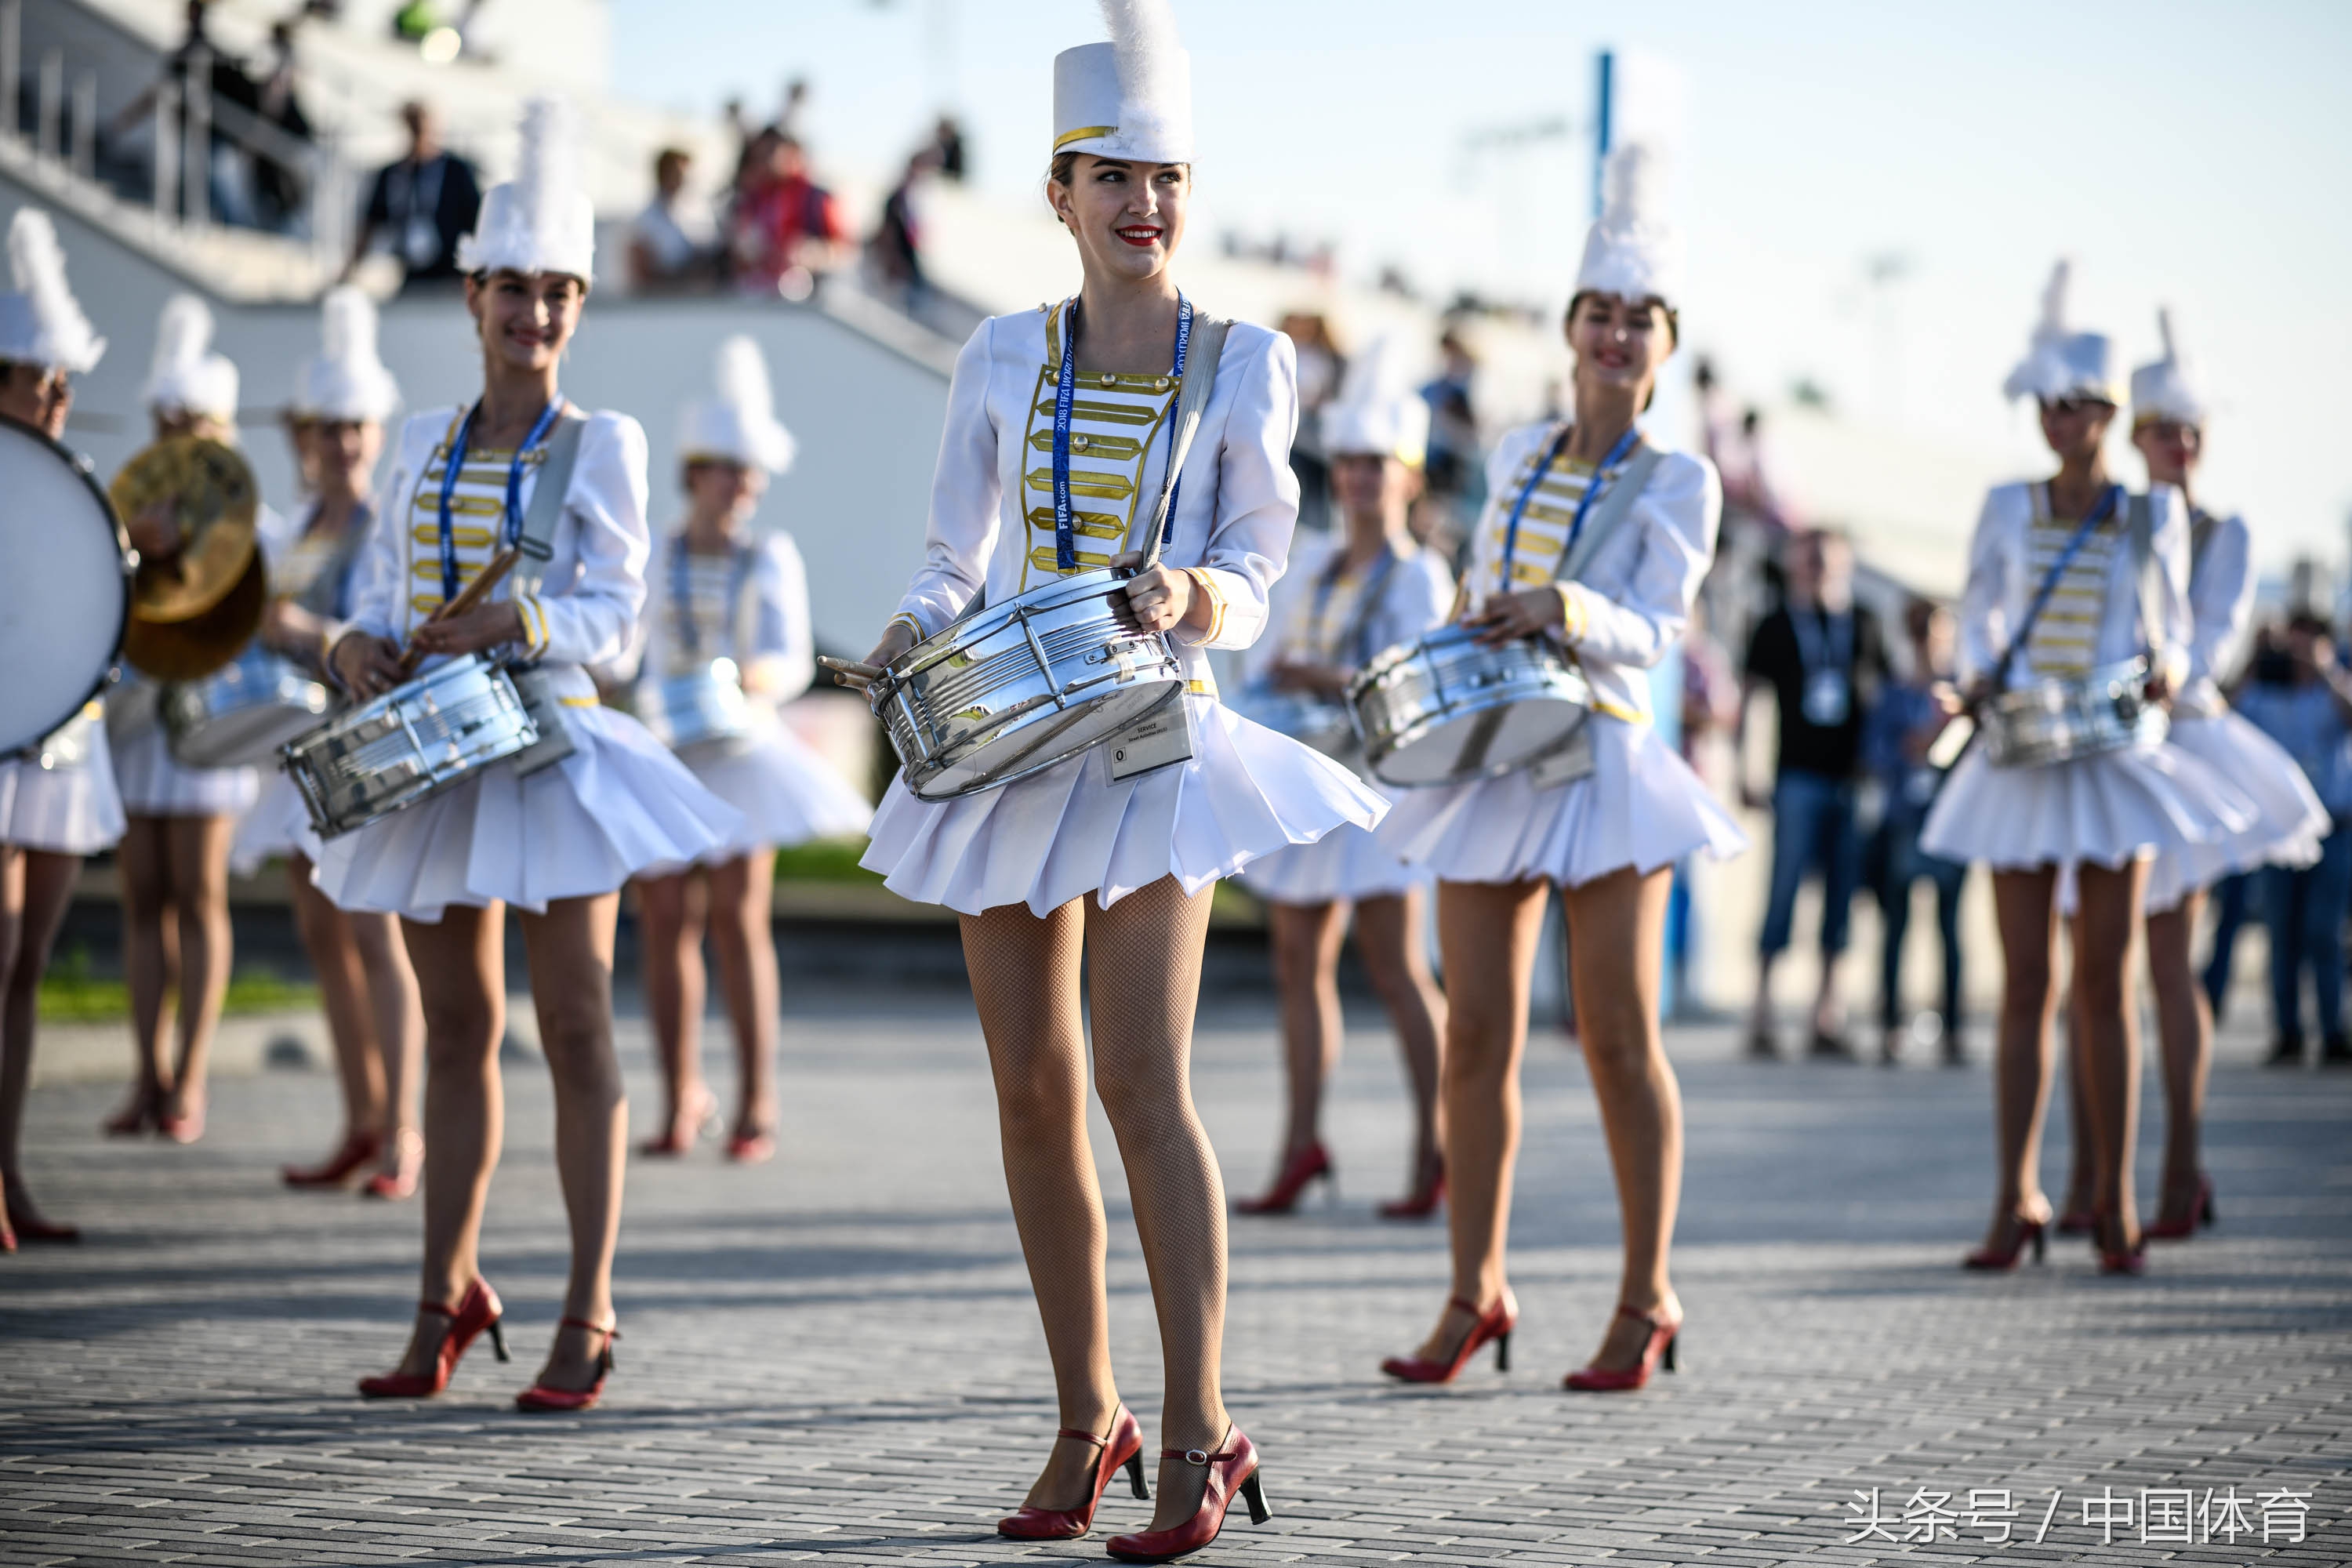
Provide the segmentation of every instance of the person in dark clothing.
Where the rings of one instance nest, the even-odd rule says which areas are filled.
[[[405,267],[404,289],[419,284],[454,286],[462,278],[456,259],[458,240],[473,231],[482,201],[476,173],[467,161],[442,147],[436,118],[427,105],[414,100],[401,109],[411,143],[407,156],[380,170],[374,177],[344,276],[348,278],[381,237]]]
[[[1778,707],[1779,747],[1770,805],[1774,820],[1774,853],[1769,900],[1759,942],[1759,963],[1749,1042],[1751,1055],[1778,1056],[1769,984],[1775,962],[1790,943],[1795,898],[1807,873],[1818,871],[1823,881],[1821,979],[1811,1017],[1812,1054],[1853,1059],[1836,979],[1848,936],[1849,907],[1859,879],[1861,851],[1857,817],[1863,721],[1888,672],[1885,646],[1875,616],[1852,600],[1853,550],[1842,532],[1819,529],[1791,538],[1787,555],[1789,602],[1757,623],[1744,665],[1748,695],[1769,687]],[[1743,786],[1743,797],[1753,809],[1765,804],[1759,793]]]
[[[1885,809],[1866,858],[1882,916],[1882,1062],[1895,1066],[1909,1029],[1902,1005],[1901,968],[1914,885],[1924,879],[1935,887],[1942,959],[1942,1013],[1924,1015],[1917,1033],[1929,1041],[1940,1036],[1947,1066],[1966,1065],[1959,1032],[1962,992],[1959,903],[1968,867],[1921,852],[1917,841],[1943,774],[1927,761],[1931,747],[1952,719],[1937,689],[1952,679],[1956,630],[1950,612],[1927,600],[1914,600],[1906,610],[1906,628],[1913,649],[1908,679],[1888,682],[1864,721],[1863,762],[1884,793]]]
[[[903,307],[912,313],[919,310],[925,287],[921,258],[919,224],[916,209],[916,187],[934,165],[936,150],[928,147],[909,158],[901,179],[887,196],[875,230],[867,245],[867,258],[877,279],[897,292]]]

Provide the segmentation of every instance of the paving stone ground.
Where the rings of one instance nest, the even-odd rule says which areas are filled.
[[[1370,1208],[1402,1182],[1405,1139],[1395,1062],[1367,1008],[1329,1113],[1345,1188],[1336,1206],[1234,1225],[1228,1399],[1262,1447],[1277,1520],[1255,1530],[1238,1515],[1209,1563],[2352,1563],[2352,1076],[2263,1070],[2254,1039],[2229,1037],[2214,1078],[2209,1150],[2221,1223],[2192,1244],[2158,1247],[2145,1279],[2102,1279],[2080,1241],[2007,1278],[1958,1271],[1990,1201],[1988,1073],[1742,1061],[1728,1030],[1678,1031],[1669,1042],[1687,1096],[1690,1158],[1676,1274],[1689,1314],[1684,1371],[1633,1396],[1568,1396],[1557,1380],[1589,1354],[1613,1301],[1616,1211],[1583,1069],[1553,1038],[1534,1047],[1512,1273],[1526,1314],[1508,1375],[1484,1363],[1448,1389],[1388,1386],[1376,1363],[1416,1340],[1445,1297],[1443,1227],[1382,1224]],[[54,1208],[89,1227],[87,1243],[0,1258],[0,1563],[602,1564],[1102,1561],[1099,1540],[1023,1548],[991,1531],[1024,1489],[1056,1421],[997,1160],[989,1086],[968,1004],[917,993],[880,1005],[822,994],[788,1002],[784,1156],[757,1171],[729,1169],[714,1154],[632,1166],[617,1291],[625,1334],[607,1405],[581,1417],[521,1417],[509,1405],[552,1331],[565,1258],[543,1071],[527,1060],[508,1068],[509,1126],[484,1255],[508,1305],[517,1364],[470,1355],[446,1397],[419,1405],[363,1405],[350,1385],[396,1355],[415,1290],[416,1208],[278,1190],[278,1163],[319,1152],[334,1131],[332,1084],[320,1072],[221,1080],[206,1141],[190,1149],[98,1139],[111,1090],[68,1084],[36,1094],[29,1158]],[[1280,1112],[1265,1005],[1239,997],[1211,1008],[1199,1033],[1198,1093],[1234,1188],[1263,1180]],[[1156,1347],[1145,1281],[1114,1158],[1113,1315],[1126,1393],[1156,1445]],[[642,1025],[623,1040],[641,1130],[654,1110]],[[1966,1513],[1972,1489],[2010,1492],[2012,1541]],[[2168,1488],[2207,1510],[2168,1543]],[[1112,1496],[1104,1521],[1137,1529],[1146,1506]],[[2096,1522],[2115,1500],[2136,1510],[2105,1544]],[[1885,1527],[1856,1541],[1871,1488]],[[1946,1539],[1921,1494],[1950,1494]],[[2142,1501],[2158,1505],[2158,1539],[2142,1542]]]

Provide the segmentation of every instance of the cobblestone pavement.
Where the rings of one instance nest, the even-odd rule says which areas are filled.
[[[1690,1162],[1676,1277],[1689,1312],[1685,1369],[1634,1396],[1567,1396],[1557,1380],[1591,1351],[1612,1303],[1616,1215],[1582,1068],[1549,1038],[1533,1049],[1513,1275],[1526,1314],[1508,1375],[1483,1363],[1450,1389],[1385,1386],[1375,1363],[1417,1339],[1445,1296],[1443,1227],[1384,1225],[1370,1213],[1405,1167],[1397,1069],[1368,1012],[1328,1116],[1347,1187],[1337,1206],[1235,1225],[1228,1396],[1264,1451],[1276,1521],[1255,1530],[1239,1514],[1207,1562],[1860,1563],[1891,1560],[2345,1563],[2352,1558],[2352,1076],[2266,1072],[2250,1038],[2225,1041],[2208,1139],[2221,1224],[2191,1244],[2158,1248],[2144,1280],[2101,1279],[2079,1241],[2007,1278],[1959,1272],[1990,1197],[1987,1073],[1739,1061],[1728,1031],[1680,1032],[1671,1042],[1688,1097]],[[520,1417],[509,1404],[552,1331],[564,1258],[543,1073],[527,1059],[509,1068],[510,1131],[484,1254],[509,1306],[517,1364],[469,1357],[447,1396],[421,1405],[362,1405],[350,1384],[396,1355],[414,1290],[416,1208],[277,1190],[277,1163],[319,1152],[333,1133],[333,1089],[324,1073],[276,1073],[217,1084],[209,1138],[190,1149],[98,1139],[110,1091],[68,1085],[37,1094],[29,1159],[54,1209],[89,1227],[88,1242],[0,1259],[0,1560],[11,1563],[556,1563],[1102,1561],[1095,1540],[1024,1549],[991,1533],[1027,1485],[1055,1422],[1035,1320],[1003,1197],[982,1049],[965,1005],[915,994],[883,1011],[804,996],[787,1006],[785,1156],[765,1169],[731,1170],[712,1153],[632,1168],[618,1292],[626,1335],[606,1406],[582,1417]],[[1198,1084],[1234,1187],[1263,1179],[1279,1118],[1265,1008],[1234,1001],[1202,1022]],[[1144,1277],[1112,1161],[1114,1319],[1127,1392],[1156,1444],[1155,1347]],[[653,1109],[642,1027],[624,1040],[642,1130]],[[2009,1490],[2013,1541],[1996,1547],[1996,1500],[1970,1489]],[[1137,1529],[1145,1509],[1113,1494],[1104,1521]],[[2188,1545],[2165,1489],[2189,1490]],[[1871,1488],[1885,1527],[1858,1542]],[[1947,1540],[1922,1492],[1949,1494]]]

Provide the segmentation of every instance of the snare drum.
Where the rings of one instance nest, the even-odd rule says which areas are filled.
[[[236,660],[204,680],[165,687],[159,702],[172,755],[184,765],[199,768],[236,767],[270,763],[287,742],[313,730],[333,704],[330,690],[295,662],[262,646],[257,638]]]
[[[539,734],[508,671],[476,654],[458,658],[339,716],[281,749],[288,773],[300,792],[320,837],[331,838],[366,826],[521,753],[539,742]]]
[[[753,711],[742,689],[738,668],[732,660],[721,658],[676,675],[644,683],[638,689],[635,713],[655,737],[674,751],[728,752],[740,749],[754,735]]]
[[[2001,693],[1984,706],[1979,715],[1990,763],[2003,767],[2040,766],[2162,741],[2169,728],[2166,710],[2147,701],[2144,693],[2149,672],[2147,659],[2137,658],[2105,667],[2076,681],[2046,682]]]
[[[1448,784],[1511,773],[1565,751],[1577,738],[1591,713],[1591,691],[1585,678],[1545,639],[1524,639],[1492,647],[1478,644],[1470,630],[1457,625],[1439,628],[1414,644],[1391,648],[1369,663],[1349,688],[1349,698],[1372,773],[1381,782],[1406,788]]]
[[[1187,685],[1182,668],[1162,636],[1123,626],[1112,609],[1112,598],[1123,591],[1125,575],[1108,568],[1072,574],[965,617],[919,643],[890,665],[869,694],[904,765],[906,783],[918,798],[940,801],[1005,784],[1058,763],[1180,701]]]
[[[1323,754],[1338,760],[1349,760],[1359,754],[1360,746],[1349,709],[1310,692],[1252,685],[1228,705],[1237,715],[1297,741]]]

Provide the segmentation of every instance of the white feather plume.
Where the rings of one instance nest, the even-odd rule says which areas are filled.
[[[192,294],[181,293],[168,300],[160,318],[156,345],[151,369],[152,381],[159,383],[201,365],[210,347],[215,328],[214,314],[201,299]]]
[[[2159,306],[2158,312],[2158,321],[2163,361],[2179,363],[2180,357],[2176,345],[2171,319],[2168,306]]]
[[[1390,400],[1412,390],[1412,370],[1403,343],[1392,335],[1383,335],[1362,349],[1349,361],[1337,401],[1342,405],[1360,405]]]
[[[773,416],[772,388],[764,358],[755,341],[747,335],[735,334],[721,342],[716,353],[716,387],[719,400],[741,410],[748,416],[765,421]]]
[[[1672,309],[1679,307],[1683,247],[1667,217],[1667,162],[1664,153],[1642,142],[1633,140],[1612,150],[1604,166],[1602,213],[1589,233],[1573,290],[1613,293],[1633,300],[1654,297]]]
[[[2135,420],[2168,419],[2203,428],[2212,411],[2198,383],[2194,368],[2179,349],[2169,308],[2160,306],[2157,316],[2162,353],[2157,362],[2136,368],[2130,378],[2129,394]]]
[[[1118,74],[1124,96],[1132,100],[1150,96],[1150,86],[1182,49],[1169,0],[1097,0],[1116,55]]]
[[[2057,342],[2068,335],[2068,306],[2071,279],[2071,258],[2061,257],[2054,264],[2042,295],[2041,319],[2032,338],[2036,346]]]
[[[373,302],[363,291],[352,285],[341,285],[330,289],[321,301],[321,358],[329,362],[373,363],[379,360],[377,312]]]
[[[1604,167],[1601,223],[1624,233],[1659,226],[1664,222],[1666,173],[1664,156],[1641,142],[1630,142],[1611,152]]]
[[[239,376],[235,363],[211,349],[215,325],[214,314],[203,300],[186,292],[169,299],[159,320],[157,342],[144,398],[151,406],[235,421],[238,404]]]
[[[30,302],[38,342],[34,345],[45,360],[79,374],[93,367],[105,346],[72,293],[67,279],[65,258],[53,222],[45,211],[27,206],[16,212],[8,232],[8,251],[14,285]]]
[[[520,216],[531,235],[548,235],[562,232],[584,185],[582,153],[582,135],[577,115],[566,100],[552,96],[531,99],[523,109],[518,162],[513,181]]]

